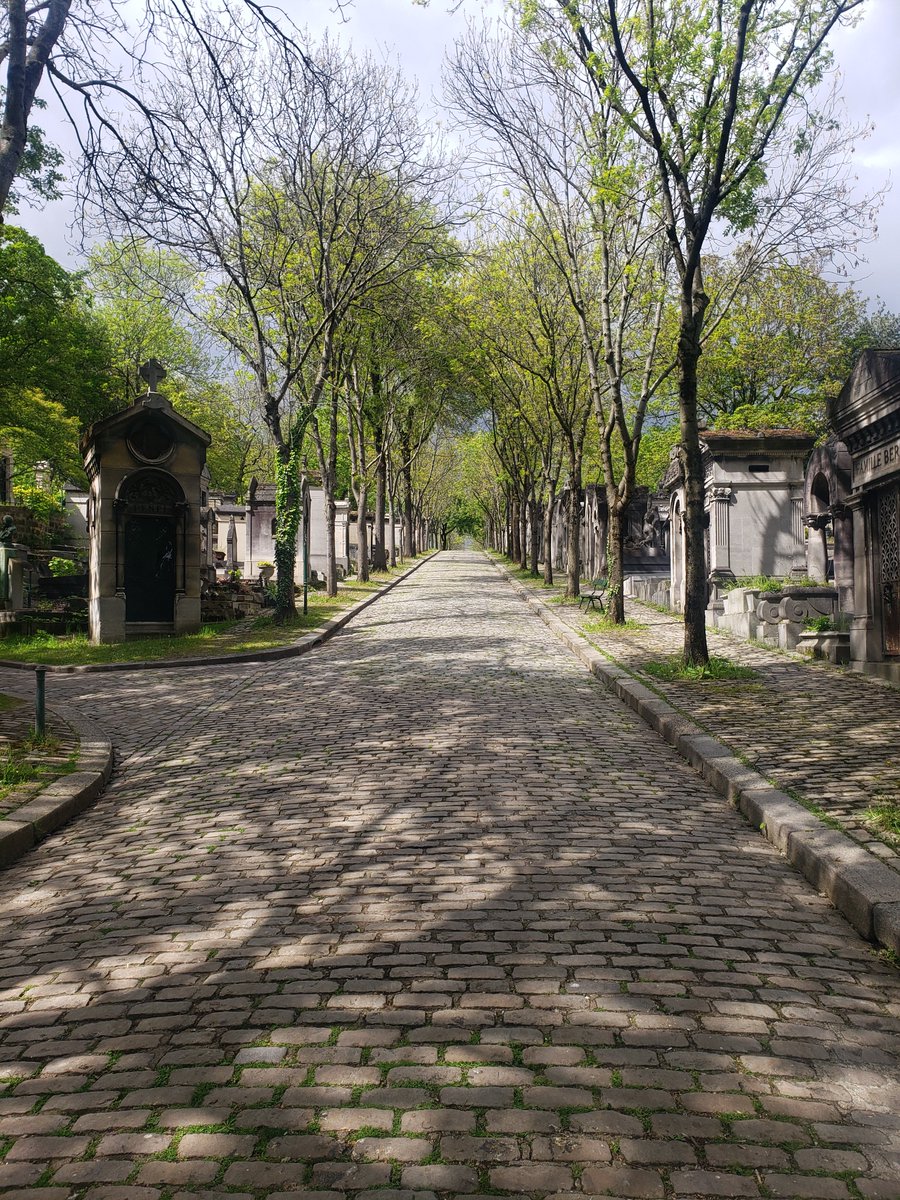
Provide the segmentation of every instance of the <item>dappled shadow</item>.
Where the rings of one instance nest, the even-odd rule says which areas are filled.
[[[67,680],[68,693],[130,738],[122,769],[96,810],[41,846],[0,881],[5,926],[0,971],[4,1057],[37,1061],[114,1049],[157,1065],[230,1062],[237,1047],[285,1026],[336,1028],[396,1029],[418,1045],[440,1047],[449,1028],[459,1039],[588,1047],[596,1065],[624,1068],[623,1085],[649,1083],[642,1070],[663,1071],[655,1088],[755,1096],[767,1113],[771,1098],[797,1097],[827,1104],[885,1131],[883,1151],[900,1098],[896,1069],[897,981],[836,914],[671,751],[579,668],[480,557],[450,554],[417,572],[326,646],[299,661],[158,675],[92,676]],[[102,1071],[93,1086],[120,1095],[113,1071]],[[615,1105],[602,1088],[596,1106]]]

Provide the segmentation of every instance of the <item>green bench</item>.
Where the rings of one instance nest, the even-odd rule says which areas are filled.
[[[579,610],[584,602],[587,609],[598,607],[600,612],[604,612],[604,601],[607,597],[609,589],[609,581],[607,577],[598,577],[593,580],[589,590],[582,592],[579,597]]]

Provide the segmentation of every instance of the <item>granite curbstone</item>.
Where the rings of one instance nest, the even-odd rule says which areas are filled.
[[[31,800],[18,808],[8,817],[0,820],[0,867],[11,865],[51,833],[92,805],[100,795],[111,777],[114,759],[113,745],[94,722],[74,709],[67,710],[65,722],[80,736],[78,770],[56,779]],[[62,722],[58,712],[48,710],[51,721]]]
[[[880,902],[875,905],[873,914],[875,939],[881,944],[896,954],[900,954],[900,901]]]
[[[727,747],[676,710],[671,704],[594,648],[549,610],[542,599],[533,595],[498,562],[491,560],[516,591],[602,684],[640,716],[665,741],[669,743],[720,794],[735,806],[816,889],[827,897],[860,935],[900,954],[900,881],[895,872],[843,833],[828,827],[813,813],[740,760]]]
[[[303,636],[287,646],[240,653],[128,662],[67,665],[46,665],[47,674],[80,674],[161,669],[177,669],[265,662],[297,657],[323,643],[341,629],[355,616],[406,579],[433,558],[438,550],[420,559],[408,569],[338,615],[328,620],[317,630]],[[19,662],[0,659],[0,668],[33,672],[36,664]]]

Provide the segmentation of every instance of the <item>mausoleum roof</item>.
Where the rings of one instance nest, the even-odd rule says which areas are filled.
[[[802,456],[812,449],[815,439],[801,430],[793,428],[769,428],[757,430],[700,430],[700,437],[702,442],[713,457],[765,457]]]
[[[870,349],[860,354],[847,381],[839,394],[831,399],[828,406],[830,422],[843,440],[860,430],[886,421],[892,430],[900,420],[900,350]]]

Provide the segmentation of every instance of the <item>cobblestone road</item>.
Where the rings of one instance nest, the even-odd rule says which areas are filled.
[[[261,666],[53,678],[54,703],[67,696],[101,718],[127,757],[103,801],[0,878],[0,1058],[8,1086],[0,1099],[0,1189],[34,1199],[142,1200],[264,1196],[389,1199],[487,1195],[660,1197],[900,1197],[900,978],[648,729],[593,682],[481,557],[455,553],[424,566],[328,645],[301,659]]]

